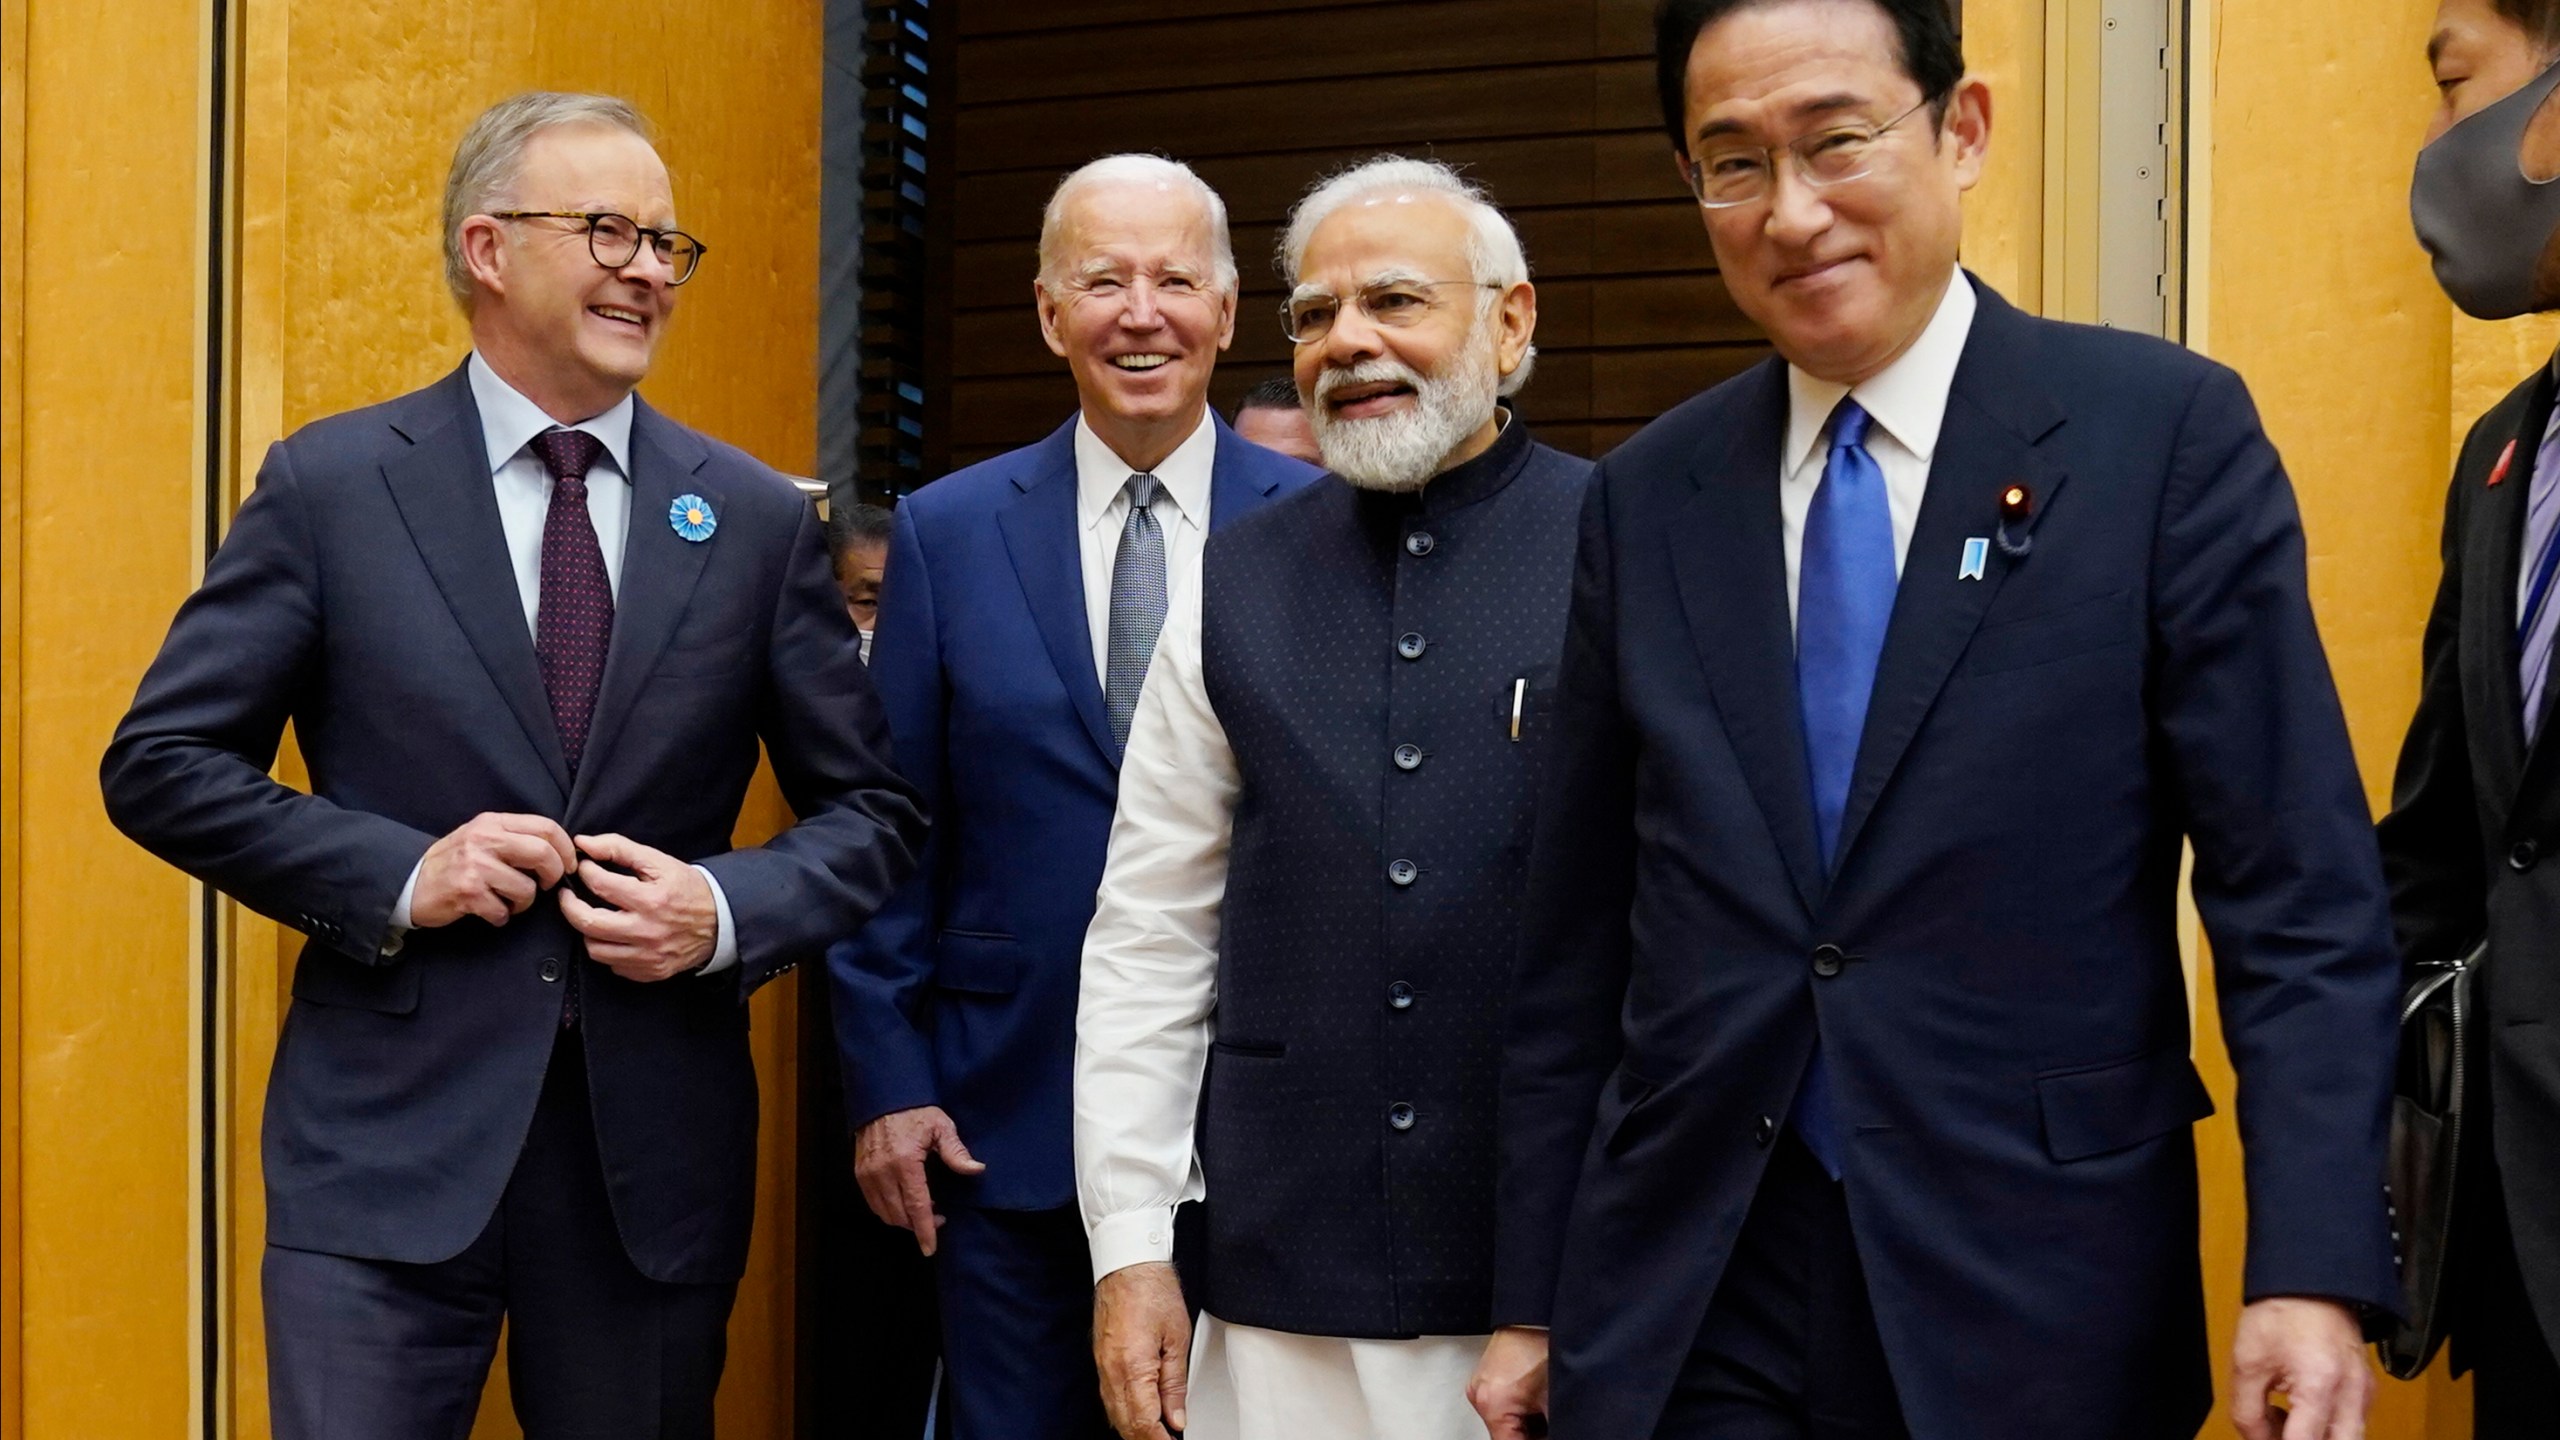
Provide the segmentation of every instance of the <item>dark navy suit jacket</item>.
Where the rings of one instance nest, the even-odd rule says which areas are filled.
[[[2397,1298],[2382,1180],[2397,971],[2369,814],[2306,593],[2304,544],[2290,487],[2235,375],[2158,341],[2027,318],[1987,291],[1958,369],[1873,691],[1832,874],[1817,859],[1786,593],[1778,495],[1787,380],[1774,360],[1671,411],[1601,463],[1586,507],[1507,1058],[1496,1321],[1553,1324],[1553,1432],[1563,1440],[1650,1434],[1733,1246],[1817,1034],[1833,1080],[1849,1210],[1894,1382],[1917,1440],[2191,1435],[2209,1403],[2191,1125],[2211,1108],[2194,1068],[2177,930],[2181,841],[2190,840],[2224,1032],[2238,1070],[2250,1209],[2246,1295],[2308,1294],[2385,1307]],[[2024,559],[1991,547],[1981,579],[1961,578],[1966,541],[1997,534],[2001,491],[2015,481],[2033,492]]]
[[[887,707],[898,767],[924,795],[933,824],[918,873],[859,936],[828,951],[851,1123],[922,1105],[941,1105],[987,1173],[951,1186],[955,1198],[996,1209],[1046,1209],[1073,1203],[1071,1080],[1078,979],[1116,801],[1118,759],[1094,666],[1078,544],[1073,420],[1041,442],[958,471],[907,496],[896,513],[873,648],[873,675]],[[1210,505],[1213,531],[1318,477],[1314,468],[1244,441],[1218,420]]]
[[[482,1232],[514,1167],[559,1032],[564,979],[583,966],[581,1021],[598,1146],[621,1239],[640,1270],[665,1282],[731,1282],[742,1272],[752,1214],[757,1105],[744,998],[867,916],[909,871],[924,827],[911,788],[888,766],[885,729],[808,502],[763,464],[637,404],[632,427],[631,517],[607,662],[581,766],[572,779],[536,664],[466,375],[459,369],[431,389],[312,424],[274,447],[196,594],[185,603],[103,760],[102,781],[111,818],[146,849],[307,936],[267,1094],[265,1153],[270,1242],[286,1247],[416,1264],[452,1257]],[[636,985],[593,963],[550,897],[499,928],[474,919],[408,933],[394,957],[381,954],[398,893],[432,841],[488,810],[549,815],[574,834],[618,832],[711,870],[730,904],[739,952],[735,971]],[[730,838],[762,741],[799,823],[762,847],[732,850]],[[688,544],[665,519],[686,492],[707,499],[719,522],[708,541]],[[307,795],[267,777],[288,720],[311,776]]]

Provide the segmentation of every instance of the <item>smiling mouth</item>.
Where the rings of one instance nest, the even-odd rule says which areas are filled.
[[[1335,413],[1355,418],[1380,412],[1390,407],[1395,400],[1415,394],[1412,385],[1402,381],[1376,381],[1343,386],[1326,396],[1326,402]]]
[[[1845,266],[1858,257],[1850,256],[1793,270],[1781,275],[1779,283],[1784,284],[1804,281],[1818,278]]]
[[[1110,365],[1127,372],[1142,373],[1161,368],[1171,363],[1174,357],[1164,353],[1135,353],[1110,357]]]
[[[639,312],[625,307],[605,305],[588,307],[590,313],[612,322],[645,329],[648,323],[647,318]]]

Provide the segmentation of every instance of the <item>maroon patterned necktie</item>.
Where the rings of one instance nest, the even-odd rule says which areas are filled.
[[[588,505],[587,473],[604,449],[600,439],[581,431],[554,429],[533,437],[531,445],[554,481],[542,536],[535,650],[540,671],[571,772],[579,767],[594,711],[611,635],[615,599]]]

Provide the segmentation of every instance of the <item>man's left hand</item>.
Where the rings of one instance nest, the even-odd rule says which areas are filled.
[[[696,968],[712,958],[718,935],[718,912],[708,883],[699,871],[667,854],[617,834],[577,837],[575,842],[582,858],[576,874],[592,893],[615,909],[592,906],[567,886],[559,890],[561,909],[568,922],[584,936],[589,956],[627,980],[650,984]],[[606,869],[598,860],[632,873]]]
[[[2246,1440],[2362,1440],[2374,1386],[2358,1321],[2346,1306],[2322,1298],[2274,1297],[2247,1305],[2240,1316],[2235,1343],[2231,1393],[2234,1426]],[[2290,1413],[2273,1408],[2272,1397],[2280,1392],[2289,1401]]]

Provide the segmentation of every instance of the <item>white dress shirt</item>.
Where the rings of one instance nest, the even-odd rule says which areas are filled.
[[[624,551],[631,511],[630,438],[635,402],[630,395],[595,417],[566,428],[506,382],[474,351],[466,362],[466,376],[479,413],[496,502],[529,633],[538,635],[542,540],[554,483],[529,442],[555,427],[592,434],[604,447],[598,461],[588,472],[588,513],[595,529],[611,589],[618,603]],[[706,973],[731,966],[737,961],[733,918],[719,882],[706,868],[694,866],[710,886],[718,918],[714,955],[701,969]],[[390,918],[391,939],[384,953],[396,953],[411,924],[412,903],[423,859],[404,885]]]
[[[1107,680],[1111,587],[1118,546],[1129,508],[1125,485],[1138,470],[1116,454],[1078,415],[1073,437],[1077,476],[1078,549],[1097,680]],[[1215,459],[1216,425],[1205,411],[1197,427],[1152,471],[1163,487],[1154,512],[1165,539],[1168,615],[1195,608],[1210,511],[1211,478]]]
[[[1781,460],[1780,497],[1785,568],[1791,624],[1796,611],[1804,524],[1828,459],[1828,420],[1843,396],[1854,398],[1873,420],[1865,446],[1883,474],[1890,508],[1898,578],[1913,535],[1955,375],[1979,303],[1972,286],[1960,271],[1952,271],[1941,302],[1919,338],[1889,366],[1854,388],[1817,378],[1791,365],[1788,369],[1790,413]]]

